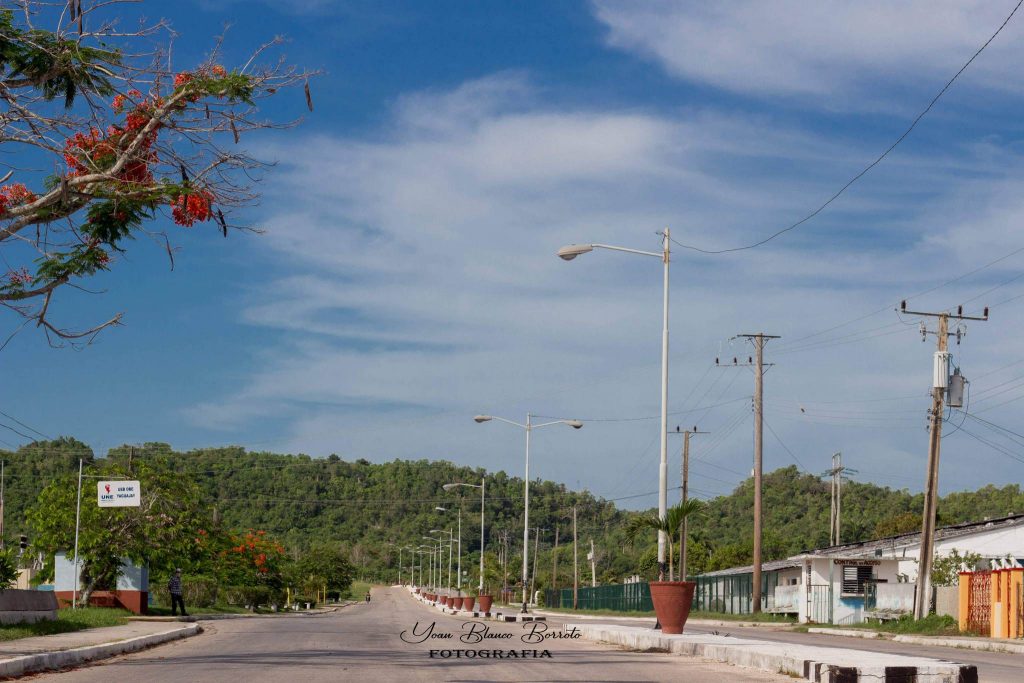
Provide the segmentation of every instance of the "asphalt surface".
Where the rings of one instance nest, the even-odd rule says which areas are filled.
[[[62,683],[125,681],[144,681],[148,683],[206,682],[251,683],[290,681],[317,683],[329,681],[368,681],[375,683],[426,681],[617,681],[635,683],[646,681],[684,681],[692,683],[765,681],[779,683],[793,680],[786,676],[687,657],[654,653],[637,653],[576,639],[548,640],[538,645],[521,641],[525,626],[447,616],[414,600],[402,589],[374,589],[372,602],[353,605],[333,613],[313,615],[280,615],[203,623],[205,634],[71,671],[38,675],[31,678]],[[508,634],[508,638],[489,638],[478,644],[459,643],[459,637],[474,628],[477,633],[486,625],[490,635]],[[489,652],[492,658],[442,658],[442,650]],[[423,642],[405,642],[400,635],[405,632],[407,640],[418,641],[431,623],[435,634],[450,633],[453,639],[427,639]],[[540,654],[547,650],[551,657],[533,657],[533,650]],[[510,649],[521,654],[519,658],[508,658]],[[494,654],[494,650],[505,654],[500,660]]]
[[[977,666],[980,682],[985,683],[1021,683],[1024,679],[1024,655],[1018,654],[980,651],[948,647],[910,644],[881,639],[866,639],[820,634],[796,632],[772,627],[751,627],[709,626],[687,624],[686,633],[714,633],[770,641],[899,654],[939,659]],[[600,618],[585,623],[618,624],[637,627],[645,625],[648,621],[652,627],[655,620]],[[563,618],[547,617],[554,623],[561,621],[572,623],[572,617]]]

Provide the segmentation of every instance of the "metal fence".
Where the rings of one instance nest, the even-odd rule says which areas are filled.
[[[578,592],[578,608],[590,610],[637,611],[653,611],[648,582],[640,583],[613,584],[595,587],[579,587]],[[573,608],[573,589],[546,589],[545,594],[545,606],[553,608]]]

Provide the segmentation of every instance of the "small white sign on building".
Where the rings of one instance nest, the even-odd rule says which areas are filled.
[[[140,481],[131,481],[118,480],[114,481],[98,481],[98,495],[97,499],[99,507],[137,507],[141,505],[140,494]]]

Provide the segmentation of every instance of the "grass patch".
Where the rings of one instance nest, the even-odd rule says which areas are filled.
[[[869,630],[884,633],[907,635],[954,636],[976,636],[977,634],[970,632],[961,632],[955,619],[947,615],[940,616],[933,614],[921,620],[914,620],[913,615],[903,615],[899,619],[882,622],[869,622],[847,625],[816,624],[802,625],[799,630],[804,630],[808,627],[812,626],[816,628],[837,628]]]
[[[0,641],[6,641],[29,637],[50,635],[77,631],[93,628],[115,626],[126,624],[131,613],[123,609],[91,607],[74,610],[70,609],[58,609],[56,621],[43,621],[32,624],[0,625]]]

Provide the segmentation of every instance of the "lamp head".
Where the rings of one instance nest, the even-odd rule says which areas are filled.
[[[445,508],[440,506],[436,506],[435,509],[435,511],[440,511],[445,512],[448,510]]]
[[[449,491],[459,486],[461,484],[455,483],[448,483],[450,484],[445,484],[442,486],[443,490]]]
[[[478,415],[473,418],[475,422],[480,423],[486,422],[492,420],[492,417],[488,415]]]
[[[593,250],[593,247],[589,245],[577,245],[575,244],[562,247],[558,250],[557,255],[564,260],[570,261],[582,254],[587,253]]]
[[[565,423],[575,429],[579,429],[583,427],[583,422],[579,420],[566,420]]]

